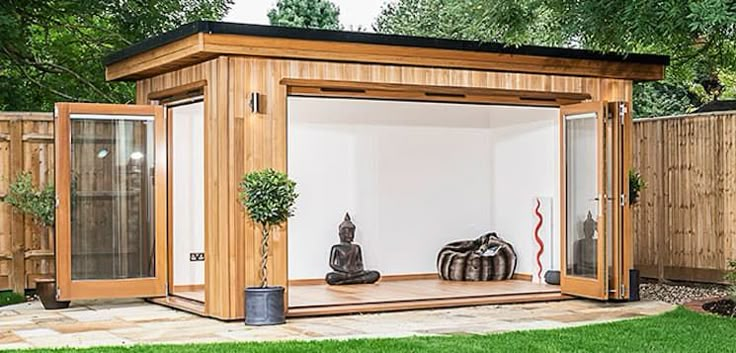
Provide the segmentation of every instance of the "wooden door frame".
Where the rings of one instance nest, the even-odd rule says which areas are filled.
[[[560,108],[560,116],[559,120],[560,130],[560,225],[561,248],[560,259],[561,286],[564,294],[567,287],[567,292],[583,297],[595,299],[608,299],[608,283],[607,270],[608,264],[606,258],[607,224],[606,205],[607,201],[606,188],[606,164],[605,121],[607,117],[607,103],[603,101],[593,101]],[[596,257],[597,269],[596,278],[589,278],[567,275],[567,256],[568,252],[567,235],[568,226],[567,221],[567,171],[566,116],[587,113],[596,113],[596,143],[598,192],[597,196],[599,200],[598,205],[597,230],[599,237],[597,243]]]
[[[164,97],[160,97],[156,103],[163,107],[165,116],[166,123],[167,165],[166,163],[167,177],[167,205],[173,205],[173,194],[172,190],[174,173],[172,168],[173,156],[173,141],[172,132],[174,117],[171,111],[175,107],[202,102],[205,105],[205,94],[204,86],[199,86],[192,91],[190,84],[170,90],[171,94]],[[174,232],[173,231],[173,207],[169,207],[167,210],[166,226],[167,232],[166,238],[167,242],[166,246],[167,250],[167,287],[166,296],[172,295],[176,297],[174,278],[173,251]],[[204,271],[204,287],[207,283],[207,271]],[[205,267],[207,262],[207,258],[205,254]],[[205,295],[205,303],[206,301],[206,291],[204,291]],[[207,236],[205,231],[204,237]],[[202,206],[206,207],[206,203]]]
[[[560,224],[559,235],[563,235],[566,229],[565,194],[565,143],[564,118],[561,114],[563,107],[578,104],[602,105],[602,103],[590,102],[591,96],[585,93],[548,92],[460,87],[402,84],[389,84],[368,82],[294,79],[286,78],[279,81],[286,91],[283,102],[287,129],[288,129],[288,97],[332,98],[427,102],[436,103],[463,103],[485,105],[509,105],[529,107],[547,107],[559,109],[561,118],[559,122],[559,139],[561,155],[558,162],[561,174],[559,194],[561,209],[557,218]],[[288,299],[288,246],[284,249],[287,263],[286,270],[285,312],[289,312]],[[561,264],[560,271],[566,271],[566,245],[563,238],[560,254]],[[597,292],[582,290],[580,296],[601,299]],[[606,266],[598,266],[598,277],[606,281],[605,270]],[[605,240],[599,242],[599,246],[598,257],[605,254]],[[605,234],[601,227],[605,227],[605,221],[598,224],[600,234]],[[602,107],[598,113],[602,119],[606,118]],[[288,147],[286,151],[287,169],[288,174]],[[597,128],[598,139],[603,131]],[[599,164],[606,161],[599,155]],[[590,284],[582,280],[579,285]],[[286,237],[286,245],[288,242],[288,231]]]
[[[630,276],[629,269],[633,269],[633,240],[628,171],[633,168],[632,139],[633,122],[631,114],[631,102],[608,102],[608,108],[610,117],[609,121],[612,127],[612,139],[611,146],[613,153],[612,168],[613,166],[612,194],[614,198],[612,214],[613,229],[612,248],[611,288],[608,295],[613,299],[628,299],[630,295]]]
[[[107,298],[143,297],[161,296],[165,291],[166,256],[165,251],[165,236],[166,192],[166,170],[158,166],[166,164],[166,146],[158,143],[165,137],[163,110],[161,107],[142,105],[102,104],[88,103],[56,103],[55,108],[55,162],[56,167],[55,178],[57,205],[55,213],[56,225],[56,243],[55,256],[57,291],[57,299],[64,300]],[[71,215],[71,129],[70,125],[71,114],[129,115],[148,116],[154,117],[154,202],[153,206],[154,218],[154,272],[154,277],[125,279],[72,280]]]
[[[622,154],[621,161],[621,171],[623,200],[624,204],[622,208],[621,218],[622,236],[622,275],[621,280],[624,286],[623,291],[619,293],[618,298],[626,300],[631,299],[631,285],[630,270],[634,269],[634,242],[631,199],[629,173],[634,168],[633,161],[633,111],[632,102],[628,101],[618,103],[624,105],[624,110],[623,115],[619,114],[619,118],[622,123],[622,135],[620,140],[622,144],[620,149]]]
[[[208,81],[203,79],[157,91],[149,92],[145,99],[149,105],[163,107],[165,123],[165,147],[167,159],[166,163],[167,177],[166,202],[169,206],[172,201],[170,187],[173,173],[169,174],[171,149],[169,145],[171,138],[171,123],[173,119],[169,119],[169,111],[168,104],[200,96],[204,105],[204,113],[205,124],[203,133],[207,139],[207,131],[208,107],[209,101],[207,85]],[[197,315],[209,315],[208,309],[207,290],[209,267],[211,263],[205,255],[205,263],[204,280],[205,284],[204,297],[204,303],[185,298],[172,295],[173,286],[173,268],[171,261],[173,254],[173,247],[172,214],[167,207],[166,214],[166,281],[165,298],[156,299],[151,301],[164,305],[172,307],[193,313]],[[208,254],[208,245],[207,218],[205,216],[205,229],[204,238],[205,254]],[[205,192],[205,210],[207,205]],[[204,158],[208,158],[206,152]],[[205,184],[207,176],[205,173]]]
[[[172,155],[172,139],[171,132],[173,120],[170,115],[170,108],[183,101],[194,98],[199,99],[200,97],[205,106],[204,113],[204,119],[206,119],[207,91],[207,80],[199,80],[190,83],[172,87],[163,90],[150,92],[146,97],[149,104],[163,107],[166,124],[166,144],[167,162],[166,166],[167,174],[167,194],[166,201],[168,206],[173,203],[171,190],[173,174],[170,163]],[[173,242],[173,221],[172,212],[167,208],[166,226],[167,270],[167,285],[166,296],[170,296],[174,287],[173,278],[173,267],[171,263],[173,255],[173,250],[172,246]],[[207,282],[206,276],[208,271],[205,271],[205,285]]]

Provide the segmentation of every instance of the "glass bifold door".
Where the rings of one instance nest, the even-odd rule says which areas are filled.
[[[56,233],[57,297],[62,300],[123,297],[149,297],[165,295],[165,227],[165,187],[165,157],[165,134],[162,108],[154,106],[60,103],[55,106],[56,162],[55,184],[57,196]]]
[[[562,224],[561,228],[562,256],[561,287],[563,293],[597,299],[625,299],[627,295],[629,257],[631,253],[625,225],[628,214],[628,172],[630,159],[625,157],[629,151],[624,149],[624,139],[629,125],[624,121],[628,105],[624,103],[588,102],[560,107],[561,138]]]

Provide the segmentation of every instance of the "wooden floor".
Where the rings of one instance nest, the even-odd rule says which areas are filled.
[[[444,281],[433,278],[424,279],[388,280],[369,285],[330,286],[325,284],[290,284],[289,289],[289,305],[287,316],[292,317],[318,316],[408,310],[440,308],[479,305],[522,303],[565,300],[572,297],[561,294],[559,286],[535,284],[527,280],[516,280],[485,282],[464,282]],[[172,307],[199,315],[204,315],[204,291],[180,291],[168,297],[149,299],[155,303]]]
[[[299,285],[291,285],[289,289],[289,304],[288,317],[330,315],[363,312],[373,312],[478,305],[560,300],[569,299],[569,297],[562,295],[558,286],[534,284],[529,281],[515,280],[488,282],[462,282],[444,281],[437,279],[414,279],[416,280],[384,281],[369,285],[329,286],[325,284]]]

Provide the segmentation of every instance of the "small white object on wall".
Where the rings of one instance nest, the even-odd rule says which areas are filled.
[[[545,273],[554,268],[553,264],[554,244],[552,237],[552,211],[553,199],[550,197],[535,197],[533,201],[532,213],[533,217],[532,237],[534,245],[534,252],[532,258],[533,262],[532,267],[532,282],[537,283],[543,283]]]

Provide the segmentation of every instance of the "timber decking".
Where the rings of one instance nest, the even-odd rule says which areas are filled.
[[[292,285],[289,289],[289,304],[288,316],[295,317],[390,311],[492,304],[503,304],[542,301],[562,300],[569,298],[561,294],[559,286],[532,283],[528,281],[516,280],[489,282],[465,282],[445,281],[437,279],[417,279],[414,280],[380,281],[375,284],[340,286],[330,286],[325,284],[311,285]]]

